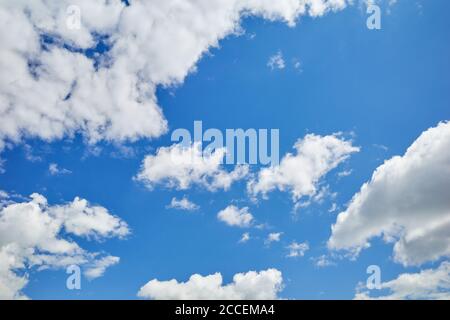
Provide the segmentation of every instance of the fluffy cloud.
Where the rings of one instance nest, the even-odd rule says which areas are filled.
[[[344,140],[338,135],[321,136],[313,134],[308,134],[304,138],[297,141],[294,146],[296,154],[289,153],[283,157],[279,165],[262,169],[259,173],[257,179],[249,181],[248,188],[251,195],[256,196],[261,193],[264,197],[269,192],[278,189],[282,191],[290,191],[294,202],[298,201],[303,197],[308,197],[321,196],[318,185],[323,177],[331,170],[335,168],[353,153],[359,151],[359,148],[352,145],[351,141]]]
[[[210,190],[224,189],[227,190],[234,181],[244,178],[248,172],[248,166],[242,165],[237,166],[233,171],[229,172],[222,168],[223,159],[225,152],[225,148],[217,149],[213,153],[203,154],[199,143],[195,143],[188,147],[184,147],[180,144],[175,144],[169,147],[162,147],[157,151],[155,155],[149,155],[144,158],[140,171],[135,178],[135,179],[144,183],[151,189],[157,184],[162,184],[167,187],[181,189],[187,189],[194,184],[205,187]]]
[[[279,233],[270,233],[265,241],[265,244],[268,245],[273,242],[279,242],[280,240],[281,235],[284,233],[280,232],[277,232]]]
[[[382,295],[375,298],[370,296],[370,292],[367,290],[359,288],[355,296],[355,299],[379,299],[404,300],[408,299],[415,300],[450,300],[450,262],[444,262],[436,269],[429,269],[423,270],[417,273],[407,273],[401,274],[395,279],[381,284],[381,289],[390,291],[388,295]]]
[[[196,204],[192,202],[185,196],[183,198],[179,200],[174,197],[173,199],[172,197],[171,203],[166,207],[180,210],[194,211],[199,209],[199,206]]]
[[[46,140],[60,139],[65,136],[81,133],[89,143],[94,143],[100,140],[119,141],[156,137],[167,131],[167,123],[157,102],[155,90],[158,85],[168,86],[181,83],[188,74],[195,69],[196,63],[209,48],[218,46],[221,39],[240,30],[240,16],[255,15],[271,20],[281,20],[292,26],[300,15],[320,16],[331,10],[340,10],[346,6],[346,0],[240,0],[142,1],[134,0],[127,6],[121,0],[101,1],[81,0],[49,1],[37,0],[33,1],[2,1],[0,5],[0,36],[2,43],[0,55],[0,152],[8,141],[16,143],[27,137],[36,137]],[[102,46],[106,51],[94,56],[88,52]],[[79,12],[80,23],[76,23]]]
[[[36,267],[40,270],[48,268],[61,268],[72,264],[87,265],[86,276],[93,278],[100,276],[108,266],[118,262],[118,258],[111,256],[102,257],[97,253],[90,253],[81,248],[69,235],[88,238],[103,239],[111,237],[123,237],[129,233],[126,223],[109,213],[105,208],[98,206],[90,206],[86,200],[77,198],[70,204],[50,206],[42,195],[32,194],[30,202],[10,203],[0,209],[0,298],[7,299],[25,298],[21,291],[28,282],[27,275],[21,276],[15,271]],[[64,237],[67,233],[68,237]]]
[[[298,243],[294,241],[286,248],[289,250],[287,257],[291,258],[302,257],[305,255],[306,251],[310,250],[309,249],[309,247],[308,243]]]
[[[278,294],[282,289],[283,281],[281,272],[275,269],[270,269],[260,272],[251,271],[246,273],[241,273],[234,275],[232,284],[223,285],[223,276],[219,273],[207,276],[192,275],[188,281],[179,283],[177,280],[164,281],[160,281],[156,279],[150,281],[141,288],[138,293],[139,297],[148,299],[189,300],[265,300],[276,299]]]
[[[427,261],[433,261],[450,254],[450,123],[446,122],[427,130],[409,147],[403,156],[396,156],[388,160],[376,169],[370,181],[364,184],[359,192],[355,194],[347,209],[339,214],[328,243],[330,249],[346,249],[356,252],[370,245],[369,240],[374,237],[383,236],[385,241],[394,244],[394,260],[405,265],[419,265]]]
[[[217,215],[217,218],[221,221],[225,223],[230,226],[244,227],[248,227],[252,225],[253,219],[253,215],[248,211],[248,207],[239,208],[233,205],[231,205],[220,211]]]
[[[251,233],[246,232],[244,233],[243,234],[240,240],[239,239],[239,243],[245,243],[249,241],[251,239],[250,234]]]

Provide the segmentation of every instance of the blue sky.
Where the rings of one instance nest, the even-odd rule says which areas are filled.
[[[368,265],[380,265],[383,281],[393,280],[403,273],[438,267],[445,257],[414,266],[405,266],[393,260],[393,245],[378,238],[371,239],[371,247],[362,251],[356,259],[336,258],[332,266],[318,267],[313,259],[330,254],[327,243],[338,213],[344,211],[354,195],[384,161],[396,155],[403,155],[408,147],[426,130],[450,118],[450,62],[449,23],[450,2],[442,0],[422,1],[399,1],[393,6],[382,3],[382,30],[369,30],[366,25],[365,7],[354,5],[337,12],[330,12],[321,17],[302,16],[294,28],[281,21],[268,21],[258,17],[245,17],[241,23],[245,34],[228,36],[198,62],[196,71],[188,75],[182,84],[157,87],[157,100],[168,123],[168,133],[155,138],[122,143],[133,153],[127,154],[116,144],[102,141],[90,146],[80,134],[47,142],[37,137],[27,137],[2,152],[4,174],[0,174],[0,190],[25,196],[35,192],[45,195],[51,205],[71,201],[77,196],[104,207],[127,223],[131,232],[126,238],[97,241],[77,238],[77,243],[86,250],[120,256],[119,263],[107,269],[102,277],[89,281],[83,277],[81,290],[67,290],[65,268],[56,268],[40,271],[33,267],[19,272],[28,274],[29,284],[21,291],[32,299],[135,299],[139,289],[151,279],[187,281],[192,274],[208,275],[220,272],[228,284],[236,273],[275,268],[283,273],[284,288],[278,296],[291,299],[352,299],[359,281],[366,282]],[[205,128],[278,128],[280,132],[280,157],[291,151],[296,141],[309,133],[326,136],[340,131],[361,149],[320,180],[338,195],[294,212],[290,192],[272,191],[267,198],[252,202],[247,193],[245,180],[235,182],[229,190],[210,191],[200,186],[180,190],[159,185],[150,190],[133,178],[138,172],[144,157],[172,144],[169,134],[178,127],[192,131],[194,120],[201,120]],[[264,229],[231,227],[217,220],[217,213],[232,203],[240,207],[247,206],[257,221],[269,225]],[[201,208],[192,212],[168,208],[172,198],[185,196]],[[287,258],[289,243],[308,242],[310,248],[303,257]],[[286,68],[271,70],[267,65],[269,58],[281,51]],[[48,170],[50,162],[69,170],[71,174],[51,175]],[[280,241],[265,245],[264,241],[270,232],[282,232]],[[246,243],[238,242],[244,232],[249,232],[252,238]],[[331,203],[336,203],[339,210],[329,213]],[[339,177],[337,173],[352,170],[349,176]],[[259,165],[252,165],[249,170],[258,173]],[[301,70],[294,67],[296,61],[301,62]]]

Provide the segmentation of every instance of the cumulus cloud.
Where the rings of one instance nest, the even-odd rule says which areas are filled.
[[[328,247],[332,249],[346,249],[356,253],[370,245],[369,239],[382,236],[387,243],[394,243],[394,259],[405,266],[412,265],[419,265],[427,261],[433,261],[450,254],[450,123],[446,122],[429,129],[422,133],[407,150],[403,156],[396,156],[388,160],[376,169],[372,176],[371,180],[363,185],[358,193],[354,195],[346,210],[338,215],[336,223],[332,227],[332,234],[328,242]]]
[[[162,147],[158,149],[155,155],[150,155],[146,156],[142,163],[141,168],[135,179],[144,183],[147,187],[152,188],[157,184],[161,184],[167,187],[185,190],[194,185],[200,185],[212,191],[219,189],[227,190],[233,182],[243,178],[248,174],[248,165],[237,165],[232,172],[224,170],[222,164],[225,153],[225,148],[218,149],[211,153],[207,153],[203,154],[199,143],[194,143],[189,147],[185,147],[180,144],[174,144],[169,147]]]
[[[253,196],[261,194],[265,197],[270,192],[276,189],[283,191],[289,191],[294,202],[298,202],[302,197],[317,198],[322,198],[322,194],[319,187],[321,180],[326,174],[348,158],[351,154],[359,151],[359,148],[352,145],[352,142],[341,138],[338,134],[325,136],[321,136],[313,134],[308,134],[304,138],[297,141],[294,146],[295,150],[295,154],[289,153],[283,157],[279,165],[261,169],[256,179],[251,180],[248,184],[248,191]]]
[[[362,300],[371,299],[394,300],[404,300],[408,299],[413,300],[450,300],[450,262],[443,262],[437,269],[429,269],[423,270],[417,273],[407,273],[401,274],[395,279],[381,284],[381,290],[387,290],[389,294],[375,297],[371,296],[371,292],[362,287],[358,288],[354,299]]]
[[[155,92],[157,86],[168,86],[182,83],[185,77],[194,70],[197,62],[211,47],[217,47],[221,39],[240,30],[241,16],[255,15],[270,20],[282,20],[292,27],[301,15],[320,16],[331,10],[342,10],[348,2],[344,0],[279,0],[246,0],[148,1],[130,0],[128,6],[121,0],[101,1],[79,0],[37,1],[2,1],[0,5],[0,37],[2,41],[0,52],[0,151],[8,141],[16,143],[28,137],[37,137],[48,141],[81,133],[90,144],[100,140],[121,141],[157,137],[167,131],[167,122],[157,101]],[[101,45],[107,50],[94,55],[88,53]]]
[[[308,243],[304,242],[305,243],[298,243],[294,241],[286,248],[289,250],[287,257],[291,258],[302,257],[305,255],[306,251],[310,250],[309,249],[309,247]]]
[[[199,206],[196,204],[192,202],[185,196],[182,199],[178,200],[177,198],[173,197],[170,204],[166,207],[169,208],[181,210],[194,211],[199,209]]]
[[[230,226],[243,227],[250,227],[254,220],[253,216],[249,211],[248,207],[239,208],[233,205],[229,205],[229,206],[222,210],[217,214],[217,218],[221,221],[225,223]]]
[[[21,291],[26,285],[28,281],[26,271],[33,267],[39,270],[50,268],[61,268],[72,264],[87,265],[87,276],[93,278],[102,275],[107,266],[118,262],[118,258],[111,256],[103,256],[98,253],[92,253],[82,249],[70,236],[75,236],[100,240],[111,237],[123,237],[129,233],[128,225],[119,218],[110,214],[105,208],[98,206],[91,206],[85,199],[75,198],[73,202],[62,205],[49,205],[46,198],[39,194],[31,194],[31,200],[27,202],[12,203],[0,208],[0,298],[7,299],[26,298]]]
[[[150,281],[139,289],[138,296],[142,298],[162,300],[166,299],[171,300],[268,300],[277,299],[283,285],[282,273],[274,268],[259,272],[251,271],[234,275],[232,283],[224,285],[222,275],[219,273],[207,276],[203,276],[196,274],[191,276],[187,282],[179,282],[175,279],[168,281],[160,281],[156,279]]]

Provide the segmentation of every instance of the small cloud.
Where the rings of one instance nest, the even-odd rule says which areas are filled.
[[[331,213],[335,212],[337,209],[337,205],[336,203],[332,203],[331,207],[328,209],[328,212]]]
[[[373,147],[380,149],[384,151],[388,151],[388,147],[382,144],[373,144]]]
[[[244,207],[240,209],[233,205],[229,205],[228,207],[220,211],[217,215],[218,219],[223,222],[230,226],[245,227],[250,227],[253,221],[253,215],[248,211],[248,207]]]
[[[286,248],[289,250],[287,257],[292,258],[299,257],[303,257],[305,253],[305,252],[309,250],[309,246],[307,242],[302,243],[298,243],[294,241]]]
[[[52,176],[61,175],[70,174],[73,172],[67,169],[58,167],[59,166],[55,163],[51,163],[48,168],[49,172]]]
[[[292,60],[294,69],[296,69],[299,73],[303,72],[302,66],[303,66],[300,60],[301,59],[295,58]]]
[[[245,243],[250,240],[250,235],[247,231],[246,233],[244,233],[239,241],[239,243]]]
[[[346,177],[346,176],[350,176],[352,174],[352,170],[350,169],[351,170],[346,170],[338,172],[338,174],[337,174],[339,178]]]
[[[172,197],[171,203],[165,208],[170,208],[179,210],[194,211],[199,209],[199,206],[196,204],[192,202],[185,196],[183,198],[179,200],[174,197],[173,199]]]
[[[33,162],[38,162],[42,161],[42,157],[38,156],[33,153],[33,149],[32,148],[29,144],[25,144],[23,147],[25,155],[25,157],[28,161]]]
[[[273,242],[279,242],[280,240],[281,235],[284,233],[280,232],[277,232],[279,233],[270,233],[264,243],[267,245],[268,245]]]
[[[280,70],[285,68],[285,62],[281,51],[278,51],[276,54],[270,57],[267,63],[267,66],[272,70],[278,69]]]
[[[332,266],[336,265],[336,263],[329,259],[329,257],[325,255],[320,255],[322,256],[311,258],[311,259],[315,264],[317,267],[321,267],[321,268],[325,267]]]

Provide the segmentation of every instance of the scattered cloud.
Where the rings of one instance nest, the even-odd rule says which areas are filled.
[[[289,153],[283,157],[279,165],[261,169],[256,179],[250,180],[247,187],[250,194],[254,197],[261,193],[266,198],[268,193],[276,189],[283,191],[290,191],[293,201],[297,203],[302,197],[306,197],[310,200],[320,200],[324,194],[323,192],[328,190],[319,187],[321,180],[326,174],[348,158],[351,154],[359,151],[358,147],[353,146],[351,141],[344,140],[338,134],[325,136],[321,136],[313,134],[308,134],[304,138],[297,141],[294,146],[295,150],[295,154]],[[304,203],[308,204],[308,200]]]
[[[199,206],[196,204],[192,202],[185,196],[183,198],[179,200],[174,197],[172,198],[171,203],[166,207],[168,208],[177,209],[179,210],[194,211],[199,209]]]
[[[245,234],[244,232],[240,240],[239,239],[239,243],[245,243],[249,241],[251,237],[250,236],[249,232],[245,232]]]
[[[303,257],[308,249],[309,251],[309,247],[308,243],[304,242],[305,243],[298,243],[294,241],[286,248],[289,250],[287,257],[292,258],[299,257]]]
[[[381,284],[381,290],[386,290],[390,293],[387,295],[379,295],[375,297],[371,297],[371,293],[377,293],[377,290],[368,291],[363,284],[360,284],[354,299],[362,300],[371,299],[394,300],[450,300],[450,262],[442,262],[438,268],[434,269],[429,269],[423,270],[417,273],[405,273],[401,274],[395,279]]]
[[[276,54],[270,57],[267,63],[267,65],[271,70],[275,70],[276,69],[280,70],[285,68],[285,62],[281,51],[278,51]]]
[[[219,272],[208,276],[203,276],[196,274],[191,276],[187,282],[179,282],[176,280],[164,281],[160,281],[156,279],[150,281],[141,288],[138,293],[138,297],[159,300],[272,300],[278,298],[278,293],[282,290],[283,284],[282,273],[276,269],[269,269],[261,272],[251,271],[234,275],[232,283],[224,285],[222,276]]]
[[[330,256],[324,255],[320,255],[322,256],[311,258],[312,262],[313,261],[316,266],[321,268],[335,265],[337,264],[328,257]]]
[[[56,163],[50,163],[48,169],[50,174],[54,176],[61,175],[71,174],[73,172],[69,170],[64,168],[60,168]]]
[[[394,243],[394,259],[405,266],[414,265],[419,265],[427,261],[434,261],[442,257],[450,256],[450,178],[450,123],[446,122],[425,131],[420,136],[407,150],[403,156],[396,156],[388,160],[376,169],[370,181],[364,184],[358,193],[354,195],[347,209],[339,214],[335,223],[332,227],[332,234],[327,245],[331,249],[345,249],[357,253],[362,249],[370,246],[369,240],[374,237],[382,236],[387,243]]]
[[[75,198],[73,202],[62,205],[49,205],[46,198],[39,194],[34,193],[28,202],[12,203],[0,208],[0,299],[21,299],[27,297],[21,292],[28,282],[28,277],[26,271],[34,267],[38,270],[49,268],[62,268],[72,264],[84,265],[88,267],[86,275],[91,278],[102,275],[106,267],[118,261],[118,257],[106,256],[97,253],[91,253],[81,248],[71,237],[74,236],[98,240],[114,237],[122,238],[130,232],[126,223],[119,218],[110,214],[105,208],[98,206],[91,206],[85,199]]]
[[[217,218],[221,221],[230,226],[234,226],[243,228],[251,226],[254,219],[251,213],[248,211],[248,207],[244,207],[240,209],[233,205],[229,205],[228,207],[222,210],[217,214]]]
[[[279,242],[282,234],[283,234],[283,232],[280,232],[276,233],[269,233],[266,240],[265,239],[265,244],[268,245],[272,243],[273,242]]]

